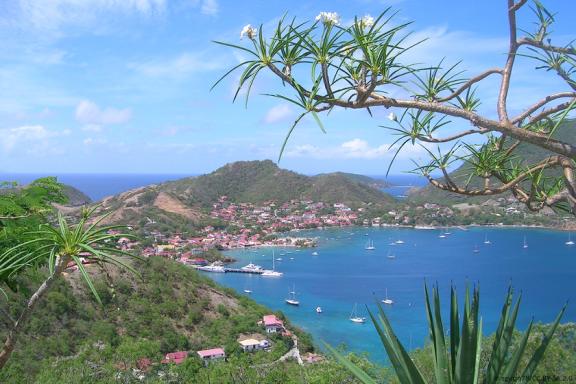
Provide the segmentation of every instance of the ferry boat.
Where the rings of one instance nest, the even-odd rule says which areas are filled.
[[[353,307],[352,311],[350,315],[349,320],[355,323],[365,323],[366,319],[367,318],[358,316],[357,311],[357,304],[355,303]]]

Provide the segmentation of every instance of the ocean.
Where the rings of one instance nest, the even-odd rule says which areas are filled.
[[[275,257],[283,260],[276,262],[276,269],[285,273],[281,278],[267,278],[255,275],[206,273],[211,279],[244,295],[244,289],[252,290],[251,298],[275,310],[283,311],[292,322],[311,334],[317,343],[324,341],[335,346],[343,344],[351,351],[366,352],[373,361],[385,363],[386,358],[376,332],[369,319],[365,324],[353,324],[349,319],[353,306],[357,303],[362,316],[368,317],[366,307],[376,310],[375,302],[384,299],[387,295],[395,303],[384,307],[401,342],[410,349],[423,346],[428,336],[428,327],[424,304],[424,284],[439,284],[446,325],[448,320],[450,283],[456,285],[460,298],[460,305],[466,287],[480,286],[480,312],[483,319],[484,335],[492,334],[496,329],[507,288],[511,283],[516,293],[522,292],[522,302],[517,322],[519,328],[524,329],[532,318],[537,322],[551,322],[565,303],[571,300],[562,322],[576,321],[576,261],[576,246],[567,246],[568,233],[549,230],[520,228],[490,228],[450,229],[451,234],[442,239],[438,236],[444,231],[401,228],[360,228],[356,227],[297,232],[293,235],[319,237],[319,246],[315,249],[274,249]],[[242,266],[251,261],[269,269],[272,265],[272,247],[250,250],[234,250],[227,253],[237,259],[235,266]],[[299,307],[288,306],[284,300],[293,288],[301,303]],[[367,240],[372,240],[376,249],[372,251],[364,250]],[[529,248],[522,248],[525,236]],[[317,314],[315,309],[322,306],[323,313]],[[394,244],[401,239],[405,244]],[[490,244],[483,243],[487,238]]]

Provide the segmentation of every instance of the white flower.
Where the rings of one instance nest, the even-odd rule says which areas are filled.
[[[388,115],[388,119],[395,122],[397,121],[397,116],[392,112]]]
[[[320,12],[316,18],[316,21],[320,21],[326,25],[339,25],[340,21],[340,16],[335,12]]]
[[[361,28],[369,28],[373,26],[375,22],[375,19],[370,15],[368,14],[363,17],[362,18],[359,23]]]
[[[241,39],[245,36],[246,36],[250,39],[255,39],[256,33],[257,33],[257,29],[251,26],[251,24],[247,24],[249,25],[244,26],[240,33],[240,39]]]

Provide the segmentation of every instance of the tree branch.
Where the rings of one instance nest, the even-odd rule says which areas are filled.
[[[522,121],[536,111],[548,103],[554,100],[561,98],[566,98],[570,97],[572,98],[576,98],[576,92],[563,92],[547,96],[531,106],[526,110],[516,117],[512,119],[511,123],[515,124]]]
[[[419,140],[430,143],[443,143],[450,142],[462,137],[472,134],[483,134],[488,132],[491,130],[487,129],[479,128],[481,129],[472,129],[455,134],[447,137],[441,138],[435,138],[431,136],[418,136]]]
[[[498,97],[497,108],[499,118],[501,122],[508,122],[507,107],[507,98],[510,86],[510,81],[518,47],[517,41],[516,20],[516,11],[526,3],[526,0],[522,0],[515,4],[514,5],[514,0],[508,0],[508,12],[509,34],[509,50],[507,60],[502,73],[502,79]]]
[[[524,37],[518,40],[518,45],[527,45],[544,50],[545,51],[558,53],[572,55],[576,55],[576,49],[572,47],[560,47],[542,43],[543,42],[526,37]]]
[[[494,68],[486,71],[469,80],[459,88],[450,95],[446,97],[436,100],[439,102],[445,102],[450,100],[458,96],[464,91],[469,88],[474,84],[480,81],[493,74],[503,74],[503,70],[500,68]]]

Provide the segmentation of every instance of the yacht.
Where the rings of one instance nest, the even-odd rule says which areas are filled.
[[[226,272],[223,266],[211,264],[212,265],[203,266],[196,268],[199,270],[205,271],[208,272],[225,273]]]
[[[483,243],[487,245],[491,244],[491,242],[488,238],[487,234],[486,233],[485,239]]]
[[[374,250],[376,249],[372,240],[369,240],[366,245],[365,248],[367,250]]]
[[[393,300],[388,298],[387,292],[387,288],[386,287],[385,299],[382,300],[382,303],[389,305],[395,304]]]
[[[324,311],[322,309],[319,305],[316,309],[316,313],[320,314],[321,313]]]
[[[294,286],[292,291],[289,292],[289,297],[285,299],[285,302],[290,305],[297,306],[299,306],[300,303],[296,298],[295,286]]]
[[[272,270],[262,270],[261,276],[268,277],[279,277],[283,276],[283,273],[281,272],[275,271],[275,259],[273,254],[272,261],[273,263]]]
[[[528,247],[527,241],[526,240],[526,236],[524,236],[523,249],[527,249]]]
[[[247,294],[251,294],[252,292],[252,290],[248,289],[244,289],[244,292]]]
[[[567,245],[571,246],[575,244],[575,243],[576,242],[572,241],[570,232],[569,234],[568,241],[565,242],[565,245]]]
[[[406,243],[402,240],[397,240],[396,239],[395,244],[403,244]]]
[[[248,265],[241,267],[241,270],[250,271],[262,271],[263,269],[260,265],[252,264],[254,263],[249,263]]]
[[[357,311],[357,304],[355,303],[352,311],[349,318],[350,320],[351,321],[355,323],[365,323],[366,319],[367,318],[358,316]]]

